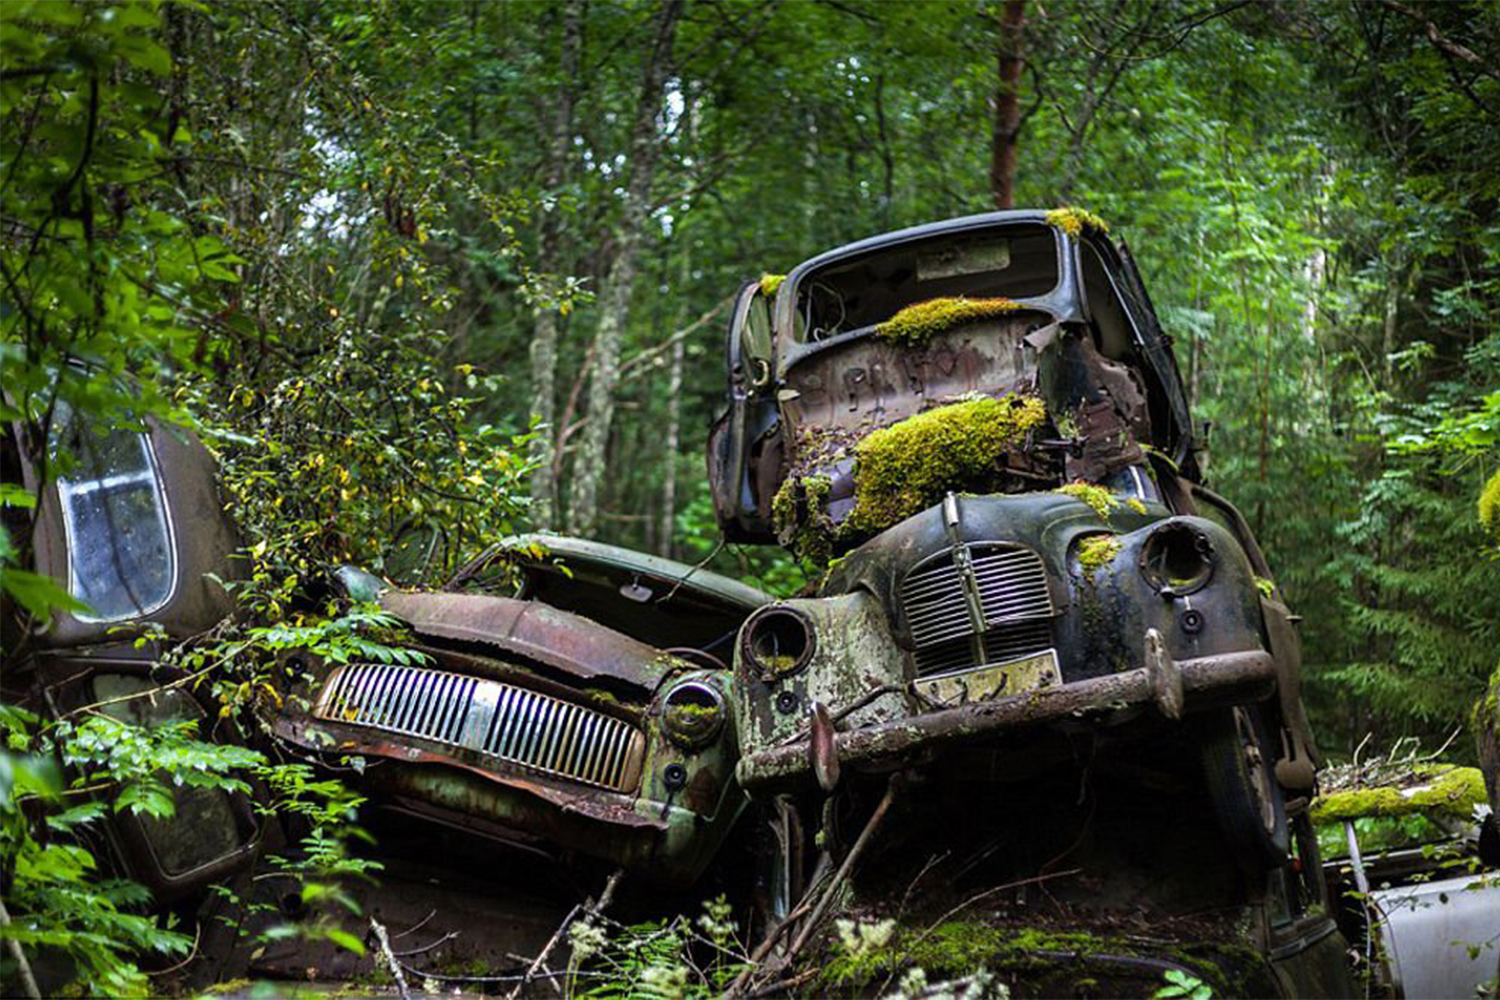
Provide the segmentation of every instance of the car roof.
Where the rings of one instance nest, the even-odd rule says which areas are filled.
[[[569,536],[544,533],[529,533],[503,539],[498,546],[504,550],[522,549],[535,545],[545,548],[548,559],[559,557],[575,564],[591,564],[604,569],[631,572],[671,581],[686,588],[749,611],[775,601],[774,597],[766,592],[718,573],[671,559],[601,542]],[[536,565],[544,565],[546,560],[533,560]]]

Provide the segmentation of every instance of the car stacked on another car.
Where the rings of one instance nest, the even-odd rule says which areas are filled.
[[[720,523],[730,540],[782,544],[829,567],[815,595],[768,605],[747,619],[734,652],[741,784],[778,810],[780,857],[769,874],[784,914],[819,870],[852,838],[891,773],[922,775],[901,785],[948,840],[981,819],[975,796],[1014,804],[995,818],[995,838],[1012,845],[998,879],[1039,878],[1029,863],[1049,787],[1066,801],[1101,775],[1134,792],[1122,815],[1171,789],[1182,811],[1149,825],[1158,856],[1121,857],[1090,816],[1072,818],[1044,837],[1120,883],[1183,850],[1198,853],[1200,878],[1167,867],[1135,907],[1156,908],[1165,924],[1184,908],[1240,913],[1263,954],[1273,955],[1281,990],[1336,989],[1341,948],[1321,890],[1303,874],[1317,856],[1305,813],[1319,757],[1300,702],[1300,654],[1295,622],[1246,523],[1233,506],[1202,485],[1188,400],[1173,354],[1130,255],[1089,212],[1064,210],[996,212],[901,230],[829,251],[741,291],[728,333],[729,407],[710,433],[708,466]],[[1036,782],[1066,764],[1082,774]],[[968,809],[958,829],[941,818]]]

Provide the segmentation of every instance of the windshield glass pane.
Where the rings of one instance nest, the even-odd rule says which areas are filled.
[[[68,547],[70,594],[89,605],[93,613],[77,615],[84,621],[116,621],[142,616],[160,608],[170,597],[176,577],[168,517],[149,437],[143,433],[116,428],[101,436],[79,426],[64,412],[57,422],[64,430],[64,441],[75,462],[70,472],[57,478],[58,493]]]
[[[798,289],[797,339],[819,340],[884,321],[906,306],[942,297],[978,297],[1033,298],[1050,293],[1058,283],[1056,236],[1050,228],[1036,225],[964,234],[949,233],[875,252],[850,261],[837,262],[804,278]]]

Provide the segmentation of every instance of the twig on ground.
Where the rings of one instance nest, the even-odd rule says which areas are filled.
[[[410,994],[402,970],[402,966],[391,950],[386,928],[377,921],[372,916],[369,921],[371,928],[375,934],[381,951],[396,983],[402,1000],[410,1000]]]
[[[508,996],[508,1000],[516,1000],[535,977],[536,973],[544,967],[545,962],[561,938],[571,925],[581,909],[584,917],[598,915],[610,905],[617,887],[624,874],[623,867],[612,873],[606,883],[597,903],[588,900],[582,907],[577,906],[573,907],[527,970],[521,980]]]
[[[460,936],[460,932],[451,930],[435,941],[425,946],[403,952],[392,952],[397,957],[406,958],[430,952],[443,944]]]
[[[409,935],[420,929],[433,919],[437,913],[437,909],[432,909],[429,914],[411,927],[406,930],[391,936],[391,940],[396,940]]]

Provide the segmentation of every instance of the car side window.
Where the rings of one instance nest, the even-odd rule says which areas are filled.
[[[70,470],[57,478],[57,490],[67,545],[69,592],[92,610],[76,617],[91,622],[119,621],[143,616],[163,607],[174,591],[176,570],[170,520],[152,443],[147,433],[117,428],[98,436],[61,413],[58,423],[64,430],[64,440],[75,462]]]

